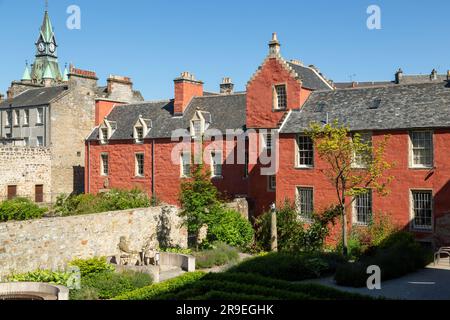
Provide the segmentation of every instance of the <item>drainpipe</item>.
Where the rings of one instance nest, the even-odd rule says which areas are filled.
[[[151,176],[152,182],[152,199],[154,199],[156,198],[155,191],[155,180],[154,182],[155,176],[155,158],[154,160],[155,152],[155,139],[152,139],[152,174],[151,172],[152,178]]]
[[[86,178],[87,186],[87,192],[89,195],[90,191],[90,141],[88,141],[87,154],[87,180]]]

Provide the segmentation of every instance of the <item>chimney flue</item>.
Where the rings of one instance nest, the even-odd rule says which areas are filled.
[[[234,85],[232,82],[231,78],[227,77],[225,77],[222,79],[222,83],[220,85],[220,93],[223,94],[229,94],[233,93],[234,89]]]
[[[435,80],[439,79],[438,78],[438,74],[436,69],[433,69],[430,76],[432,81]]]
[[[403,72],[401,68],[398,68],[400,69],[396,72],[395,76],[395,80],[397,84],[401,83],[401,82],[403,78]]]

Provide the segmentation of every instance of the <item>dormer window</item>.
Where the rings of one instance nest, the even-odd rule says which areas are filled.
[[[136,143],[143,143],[144,135],[144,128],[141,126],[137,126],[139,127],[135,127],[135,139]]]
[[[136,122],[134,126],[133,133],[133,137],[135,141],[135,143],[143,143],[144,141],[145,136],[148,134],[152,127],[152,121],[148,119],[143,119],[140,115],[139,118]]]
[[[274,99],[273,106],[275,110],[283,110],[287,108],[287,102],[286,85],[282,84],[284,85],[275,85],[274,88]]]
[[[101,128],[100,133],[100,139],[101,143],[107,143],[108,137],[108,128],[104,127],[106,128]]]
[[[197,110],[190,122],[190,129],[191,137],[195,139],[201,139],[211,122],[211,113],[198,110]]]
[[[193,134],[194,138],[200,138],[202,135],[202,129],[201,120],[196,120],[192,122],[193,130]]]
[[[106,144],[113,134],[117,127],[117,123],[113,121],[108,121],[106,118],[99,128],[99,140],[101,144]]]

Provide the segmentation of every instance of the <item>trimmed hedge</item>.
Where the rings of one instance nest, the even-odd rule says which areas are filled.
[[[275,300],[279,299],[286,300],[360,300],[372,299],[370,297],[362,296],[357,294],[342,292],[335,289],[313,284],[309,284],[293,283],[288,281],[276,280],[252,274],[227,272],[223,273],[214,273],[206,274],[197,272],[195,273],[189,273],[177,278],[173,279],[141,289],[132,292],[115,298],[119,300]]]
[[[111,272],[115,270],[114,266],[113,266],[107,262],[106,257],[95,257],[90,259],[75,259],[69,263],[69,267],[70,266],[78,267],[80,271],[81,276],[85,276],[105,272]]]
[[[196,267],[199,269],[207,268],[211,268],[215,266],[221,266],[230,263],[238,261],[239,257],[239,253],[238,250],[224,243],[216,243],[213,249],[204,250],[194,253],[196,260]]]
[[[252,243],[254,236],[254,230],[252,225],[248,220],[243,218],[239,212],[229,209],[221,209],[214,212],[208,222],[208,231],[207,236],[210,243],[218,241],[223,242],[231,246],[246,248]]]
[[[277,253],[270,253],[266,255],[253,258],[244,261],[238,265],[230,268],[229,272],[235,272],[251,274],[256,274],[271,278],[292,281],[298,281],[315,278],[334,273],[338,264],[345,261],[340,255],[332,253],[300,253],[296,254],[283,252]]]
[[[183,287],[198,280],[202,278],[206,274],[203,272],[194,272],[190,273],[187,273],[175,278],[156,284],[139,289],[116,297],[115,296],[114,300],[150,300],[160,295],[165,294]]]
[[[19,221],[42,218],[45,212],[47,212],[47,208],[41,208],[28,199],[24,198],[15,198],[15,199],[4,201],[0,203],[0,222],[12,221]]]
[[[429,253],[416,242],[412,234],[405,232],[398,232],[385,240],[377,247],[372,247],[357,261],[353,263],[347,263],[339,266],[336,271],[335,278],[337,284],[340,285],[356,287],[365,287],[369,276],[366,271],[368,266],[375,265],[380,267],[381,271],[381,278],[383,281],[399,277],[424,267],[430,262]]]

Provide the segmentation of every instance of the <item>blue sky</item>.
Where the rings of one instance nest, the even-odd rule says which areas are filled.
[[[205,81],[205,90],[216,91],[222,77],[230,76],[236,85],[236,90],[244,90],[246,83],[267,54],[267,45],[272,32],[277,32],[282,46],[282,55],[287,59],[298,59],[309,65],[314,64],[329,78],[335,81],[348,81],[352,78],[357,81],[391,80],[398,67],[402,67],[405,73],[428,74],[435,67],[441,74],[450,68],[448,18],[450,0],[411,1],[401,0],[372,1],[358,0],[337,1],[323,0],[306,1],[228,0],[224,1],[206,0],[179,1],[175,0],[49,0],[49,10],[59,45],[59,58],[62,69],[65,62],[72,62],[76,67],[96,71],[102,84],[110,73],[132,77],[136,89],[141,90],[147,100],[173,97],[173,79],[183,71],[191,71],[199,79]],[[43,16],[45,0],[0,0],[0,26],[2,43],[0,53],[0,92],[4,93],[12,80],[21,78],[26,60],[33,61],[35,50],[34,45]],[[373,3],[381,7],[382,30],[370,30],[366,27],[367,7]],[[66,29],[67,7],[74,4],[81,8],[81,30]]]

